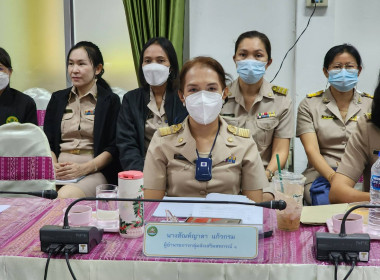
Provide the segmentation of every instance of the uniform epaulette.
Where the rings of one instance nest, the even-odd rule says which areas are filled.
[[[177,133],[182,129],[182,125],[180,124],[174,124],[176,125],[172,125],[169,127],[162,127],[158,129],[161,137]]]
[[[228,125],[227,130],[233,134],[233,135],[242,137],[247,138],[251,137],[250,136],[250,130],[248,129],[240,128],[232,125]]]
[[[321,96],[324,91],[325,90],[320,90],[320,91],[313,93],[307,94],[307,97],[310,98],[314,97]]]
[[[365,113],[365,118],[366,116],[367,120],[371,120],[371,118],[372,114],[370,113]]]
[[[363,91],[362,96],[367,97],[373,99],[373,95],[371,95],[367,93],[364,93]]]
[[[272,86],[272,91],[276,93],[282,94],[283,95],[287,95],[288,89],[283,87],[277,86]]]

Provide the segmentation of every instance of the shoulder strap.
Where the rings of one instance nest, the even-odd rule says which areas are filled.
[[[281,94],[286,96],[288,92],[288,89],[283,87],[277,86],[272,86],[272,91],[276,93]]]
[[[309,98],[320,96],[323,94],[324,90],[320,90],[320,91],[308,94],[307,95],[308,99]]]

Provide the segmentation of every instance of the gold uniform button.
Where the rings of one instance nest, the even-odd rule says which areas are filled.
[[[204,190],[200,191],[200,195],[206,195],[206,191],[202,191]]]
[[[178,142],[181,143],[183,142],[183,138],[182,137],[178,139]]]
[[[233,142],[233,138],[232,137],[228,137],[227,141],[229,142]]]
[[[272,93],[269,93],[268,96],[271,97],[272,95]]]

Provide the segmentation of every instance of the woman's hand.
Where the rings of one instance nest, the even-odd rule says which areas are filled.
[[[88,174],[89,173],[88,169],[88,165],[87,163],[81,164],[69,162],[65,162],[67,163],[61,163],[55,164],[56,178],[60,180],[68,180],[80,177]]]

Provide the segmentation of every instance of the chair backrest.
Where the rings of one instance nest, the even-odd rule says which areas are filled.
[[[5,191],[35,191],[51,189],[55,189],[55,180],[54,169],[49,144],[45,134],[39,127],[29,123],[22,124],[14,122],[0,126],[0,190]]]
[[[112,87],[111,90],[116,94],[119,96],[121,103],[124,95],[127,91],[121,88],[117,87]]]
[[[30,88],[23,92],[33,98],[36,104],[37,110],[37,114],[38,124],[41,128],[43,127],[46,110],[46,109],[51,97],[51,93],[45,89],[41,88]]]

